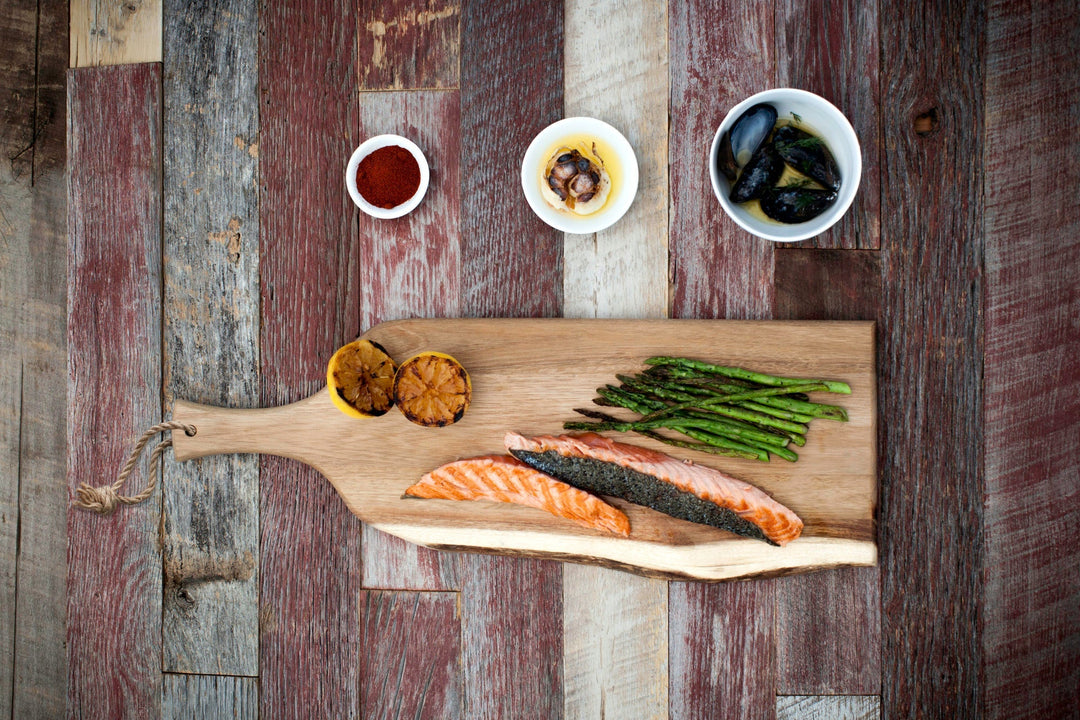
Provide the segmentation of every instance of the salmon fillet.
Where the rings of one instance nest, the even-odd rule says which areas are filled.
[[[544,510],[587,527],[626,536],[630,533],[629,520],[624,513],[595,496],[545,474],[510,456],[504,455],[489,455],[451,462],[428,473],[404,492],[407,496],[456,500],[487,500],[520,504]]]
[[[577,487],[602,495],[616,496],[685,519],[710,525],[782,546],[800,536],[804,524],[795,513],[758,488],[719,471],[648,449],[616,442],[596,433],[527,438],[511,431],[504,438],[505,446],[515,457],[532,466]]]

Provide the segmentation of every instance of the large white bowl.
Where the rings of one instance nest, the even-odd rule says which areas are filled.
[[[407,214],[418,206],[426,193],[430,182],[430,169],[425,156],[418,146],[407,138],[394,134],[384,134],[369,138],[354,150],[347,166],[345,179],[348,192],[352,200],[362,211],[371,216],[382,219],[398,218]],[[356,177],[359,164],[364,157],[381,148],[395,145],[402,147],[409,151],[417,162],[420,173],[420,183],[414,195],[404,203],[388,209],[375,206],[363,198],[356,185]]]
[[[818,95],[802,90],[790,88],[776,88],[757,93],[738,104],[731,109],[715,133],[708,157],[710,179],[715,194],[726,213],[739,225],[754,235],[776,242],[793,242],[814,237],[835,224],[849,208],[856,194],[861,178],[862,162],[859,141],[849,121],[834,105]],[[753,215],[745,208],[729,201],[730,184],[726,177],[719,171],[717,161],[721,137],[748,108],[759,103],[767,103],[776,108],[779,118],[791,119],[793,113],[801,118],[802,123],[822,137],[837,162],[841,178],[841,185],[835,203],[820,215],[804,223],[788,224],[765,221]]]
[[[537,135],[527,149],[522,162],[521,179],[523,192],[530,207],[548,225],[564,232],[585,234],[594,233],[609,227],[622,217],[632,204],[639,182],[639,171],[635,153],[626,138],[612,126],[600,120],[586,117],[571,117],[556,122],[548,126]],[[589,136],[607,144],[615,151],[621,168],[621,178],[618,187],[614,187],[604,207],[592,214],[580,216],[557,210],[544,200],[540,188],[544,169],[549,159],[547,152],[563,140],[582,135]]]

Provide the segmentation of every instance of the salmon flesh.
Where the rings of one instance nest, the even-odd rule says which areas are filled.
[[[678,518],[708,525],[781,546],[801,535],[803,523],[795,513],[758,488],[716,470],[641,447],[616,442],[595,433],[527,438],[511,431],[505,435],[504,442],[511,454],[536,469],[589,492],[620,498]]]
[[[595,496],[543,473],[510,456],[504,455],[490,455],[455,461],[432,470],[404,492],[406,496],[455,500],[487,500],[520,504],[540,509],[590,528],[625,536],[629,535],[630,527],[628,518],[624,513]]]

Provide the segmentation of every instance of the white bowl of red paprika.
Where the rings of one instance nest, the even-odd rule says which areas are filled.
[[[407,214],[417,207],[425,195],[430,181],[430,169],[424,154],[416,144],[404,137],[392,134],[384,134],[370,138],[357,147],[350,158],[346,172],[346,185],[350,196],[355,204],[368,215],[384,219],[398,218]]]

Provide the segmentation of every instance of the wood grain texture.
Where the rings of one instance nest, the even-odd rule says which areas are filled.
[[[708,149],[717,127],[731,107],[755,92],[775,86],[774,19],[770,6],[723,2],[669,3],[669,37],[671,86],[669,152],[670,174],[670,272],[672,280],[672,317],[768,318],[772,299],[773,244],[743,231],[726,216],[712,191],[707,164]]]
[[[70,0],[70,67],[77,67],[158,62],[162,59],[162,0],[130,0],[121,3],[108,0]]]
[[[521,202],[479,202],[475,187],[479,178],[486,188],[503,188],[516,197],[520,183],[517,162],[490,162],[493,150],[509,158],[521,158],[532,139],[542,128],[561,117],[563,110],[562,54],[564,21],[562,3],[522,0],[497,3],[469,0],[461,8],[461,312],[462,316],[515,317],[559,316],[562,311],[562,234],[544,224]],[[466,718],[559,717],[563,711],[561,566],[555,562],[475,556],[461,559],[463,676]]]
[[[0,686],[0,715],[14,717],[58,717],[64,713],[66,672],[65,627],[66,536],[65,431],[66,397],[55,389],[66,385],[66,232],[65,123],[66,11],[55,2],[11,9],[0,20],[0,42],[5,48],[0,68],[0,219],[0,425]]]
[[[775,679],[771,655],[773,650],[773,580],[717,585],[672,583],[669,588],[670,661],[669,676],[670,717],[674,719],[727,717],[771,718],[775,711]]]
[[[882,110],[885,136],[882,217],[889,219],[882,235],[882,299],[880,384],[890,391],[881,395],[883,448],[879,521],[882,556],[882,711],[887,719],[927,712],[957,718],[980,717],[983,565],[982,390],[983,237],[982,232],[984,6],[980,3],[953,2],[913,7],[882,5]],[[939,125],[923,135],[916,131],[916,118],[935,115]]]
[[[778,696],[776,700],[776,720],[877,720],[880,716],[880,699],[877,695],[863,696]]]
[[[565,3],[564,82],[565,116],[594,116],[620,129],[635,149],[639,167],[639,188],[634,204],[615,226],[598,234],[564,236],[564,317],[666,317],[668,301],[667,262],[667,113],[669,100],[666,33],[656,31],[667,24],[667,3],[637,2],[618,5],[573,1]],[[604,568],[570,565],[563,568],[565,717],[667,717],[667,584],[661,580],[628,578],[625,573]]]
[[[1080,344],[1077,270],[1080,266],[1080,222],[1068,208],[1076,207],[1072,190],[1080,185],[1080,165],[1076,162],[1080,101],[1080,64],[1073,49],[1080,46],[1080,11],[1074,2],[1030,3],[997,2],[988,4],[986,102],[987,133],[984,154],[986,177],[985,464],[986,475],[984,624],[982,642],[985,673],[985,718],[1058,717],[1074,716],[1080,706],[1080,467],[1071,449],[1080,441]]]
[[[776,38],[777,86],[799,88],[816,93],[832,103],[847,117],[860,141],[863,166],[859,191],[851,208],[832,229],[800,245],[819,247],[877,249],[880,245],[881,119],[879,113],[879,9],[877,0],[846,0],[826,3],[803,0],[786,0],[776,6]]]
[[[770,6],[719,2],[702,3],[670,3],[668,32],[671,69],[670,138],[670,270],[672,281],[671,317],[768,318],[772,312],[773,245],[741,231],[723,212],[711,191],[706,160],[710,139],[729,108],[752,93],[772,86],[775,79],[773,17]],[[669,590],[669,703],[671,718],[771,718],[775,711],[773,641],[774,580],[746,584],[707,586],[672,584]]]
[[[564,235],[564,317],[661,318],[668,314],[667,236],[668,230],[668,61],[667,34],[657,30],[667,24],[667,2],[640,2],[613,4],[574,1],[566,3],[565,82],[564,99],[566,117],[587,116],[606,121],[625,135],[636,153],[639,169],[639,186],[633,205],[615,225],[601,233]]]
[[[362,646],[361,667],[361,716],[366,719],[415,718],[462,718],[461,645],[461,622],[458,593],[365,591],[360,594]]]
[[[787,578],[776,583],[776,654],[778,694],[877,694],[881,687],[880,636],[880,575],[877,567],[842,569]],[[775,314],[778,319],[873,320],[879,315],[881,291],[880,260],[877,252],[838,250],[812,250],[792,248],[775,254]]]
[[[363,3],[358,14],[358,60],[361,90],[397,90],[453,88],[458,86],[460,55],[460,2],[444,0],[429,1],[421,4],[407,0],[392,0],[387,2]]]
[[[543,718],[561,718],[563,711],[563,665],[561,582],[562,566],[557,562],[475,555],[462,562],[462,662],[464,693],[464,717],[491,720],[514,717]]]
[[[258,720],[258,682],[256,678],[221,675],[201,675],[164,673],[161,720],[189,720],[193,718],[200,720]]]
[[[359,236],[360,278],[360,323],[365,330],[385,320],[413,317],[457,317],[460,313],[460,135],[461,127],[459,94],[455,91],[427,92],[366,92],[360,94],[360,139],[384,133],[394,133],[413,139],[426,155],[431,171],[430,189],[419,207],[404,218],[388,221],[361,215]],[[365,525],[362,542],[364,587],[440,590],[457,588],[455,556],[412,545]]]
[[[288,6],[264,5],[260,18],[260,178],[261,406],[275,406],[310,394],[324,384],[326,363],[335,348],[359,334],[357,210],[347,195],[340,172],[311,172],[312,168],[343,168],[357,143],[358,119],[355,59],[356,4],[303,2]],[[360,526],[317,472],[278,458],[260,459],[260,603],[260,717],[267,718],[297,716],[356,717],[359,712],[359,654]]]
[[[436,546],[458,546],[598,558],[633,567],[705,579],[873,561],[876,432],[872,342],[874,323],[804,323],[638,320],[501,319],[441,320],[416,319],[382,324],[364,334],[395,356],[409,357],[424,348],[441,347],[468,368],[474,389],[469,410],[458,424],[436,429],[415,425],[396,412],[374,419],[353,419],[335,409],[325,388],[295,405],[261,410],[231,410],[176,402],[173,418],[194,424],[198,433],[173,439],[178,461],[215,453],[254,452],[280,454],[315,466],[337,489],[351,509],[366,522],[411,541]],[[846,407],[849,422],[816,422],[796,464],[708,456],[640,437],[632,442],[748,480],[797,513],[805,524],[801,538],[781,549],[705,526],[679,521],[638,506],[624,508],[631,522],[631,537],[623,538],[584,528],[540,510],[512,504],[441,501],[403,497],[405,490],[427,471],[459,458],[504,452],[504,436],[508,429],[530,434],[558,433],[575,408],[590,404],[596,388],[620,372],[643,367],[644,358],[669,353],[671,348],[738,366],[811,377],[842,378],[851,385],[852,394],[829,399]]]
[[[171,415],[175,398],[243,407],[257,404],[259,392],[259,302],[257,26],[256,7],[250,3],[193,3],[165,1],[164,114],[164,346],[163,371],[166,414]],[[163,668],[167,671],[243,675],[258,675],[258,589],[259,523],[258,460],[252,456],[215,457],[183,466],[169,462],[163,466],[163,525],[165,584],[163,599]]]
[[[68,255],[68,490],[82,481],[95,485],[112,482],[134,441],[160,417],[161,265],[160,143],[161,67],[153,64],[69,71],[68,77],[69,246]],[[157,716],[161,700],[161,558],[157,537],[162,507],[157,495],[142,505],[104,518],[76,508],[68,510],[68,714],[72,717],[116,717]],[[145,464],[136,476],[145,477]],[[113,121],[119,113],[126,122]]]
[[[562,234],[542,222],[520,198],[520,159],[538,131],[563,116],[563,4],[536,0],[514,0],[498,3],[468,0],[462,8],[461,87],[461,205],[461,313],[468,317],[544,317],[562,314]],[[480,201],[503,191],[515,200],[511,202]],[[513,161],[492,162],[493,151]],[[476,190],[479,182],[486,190]]]

